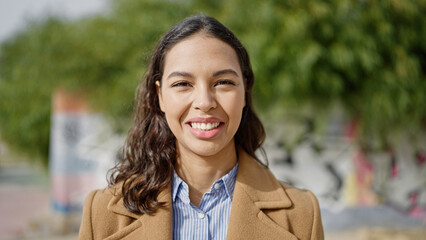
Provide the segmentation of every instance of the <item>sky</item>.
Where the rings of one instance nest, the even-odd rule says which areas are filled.
[[[21,29],[25,27],[25,24],[28,20],[42,18],[50,14],[68,17],[69,18],[76,18],[95,13],[101,12],[106,9],[107,1],[109,0],[0,0],[0,42],[4,41],[15,34]]]

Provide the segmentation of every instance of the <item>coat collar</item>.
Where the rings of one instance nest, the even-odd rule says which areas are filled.
[[[272,174],[268,169],[256,161],[244,151],[240,150],[239,153],[240,168],[238,173],[235,187],[227,236],[227,239],[275,239],[298,240],[295,236],[286,229],[289,229],[288,222],[281,226],[276,223],[267,216],[266,212],[279,210],[289,208],[293,205],[290,199],[282,187],[280,183]]]
[[[240,149],[239,153],[240,169],[238,173],[236,183],[241,190],[244,190],[247,195],[259,209],[274,209],[291,207],[292,203],[279,182],[268,169],[256,161],[244,151]]]
[[[254,236],[261,236],[262,239],[280,239],[297,240],[295,236],[286,230],[289,226],[279,226],[264,213],[264,211],[285,209],[292,207],[292,202],[280,184],[268,169],[256,161],[244,151],[239,149],[239,167],[235,186],[230,218],[228,228],[227,239],[253,239]],[[139,225],[135,230],[130,232],[128,238],[123,239],[137,239],[129,236],[131,235],[143,239],[141,236],[149,236],[149,239],[172,239],[172,209],[171,186],[163,190],[158,196],[158,200],[166,203],[165,207],[158,209],[156,213],[151,215],[145,214],[135,214],[130,212],[124,207],[122,198],[120,192],[122,186],[117,186],[113,191],[114,196],[108,204],[108,209],[114,213],[137,219]]]

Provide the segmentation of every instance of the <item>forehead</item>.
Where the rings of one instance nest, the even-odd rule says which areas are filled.
[[[163,70],[165,75],[170,72],[177,71],[197,72],[206,71],[215,71],[223,69],[233,69],[241,76],[241,70],[237,55],[234,49],[227,43],[215,37],[202,33],[197,33],[179,42],[168,51],[165,57],[164,68]]]

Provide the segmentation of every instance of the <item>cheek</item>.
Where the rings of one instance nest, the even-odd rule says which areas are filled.
[[[185,104],[182,100],[181,98],[177,98],[173,95],[172,94],[168,95],[163,95],[163,111],[166,117],[166,119],[169,125],[176,124],[176,122],[180,120],[184,114],[185,110]]]
[[[245,93],[244,89],[241,89],[236,95],[234,100],[235,104],[235,108],[238,109],[240,109],[242,112],[242,108],[245,106]]]
[[[242,112],[245,105],[245,101],[244,92],[240,92],[227,99],[223,102],[223,106],[225,107],[229,117],[233,124],[235,124],[239,125],[239,124],[241,120]]]

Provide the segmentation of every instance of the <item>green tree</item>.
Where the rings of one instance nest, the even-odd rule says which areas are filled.
[[[110,10],[103,14],[73,21],[54,16],[30,23],[26,29],[1,45],[0,52],[0,131],[4,140],[16,150],[38,157],[47,163],[52,91],[59,87],[82,93],[89,99],[95,110],[105,112],[119,130],[124,132],[129,128],[134,94],[138,82],[144,74],[152,49],[162,34],[178,21],[186,16],[201,13],[214,16],[235,32],[249,50],[256,77],[254,93],[257,106],[264,118],[273,122],[291,112],[315,122],[321,122],[325,113],[336,103],[341,103],[349,116],[358,120],[361,127],[359,141],[378,140],[381,146],[387,146],[393,133],[402,130],[417,133],[424,130],[424,122],[426,118],[426,83],[425,79],[426,51],[425,0],[389,1],[330,0],[326,1],[316,0],[305,1],[287,0],[280,1],[216,0],[201,1],[189,0],[174,1],[162,0],[118,0],[110,2]]]
[[[362,143],[371,144],[371,140],[378,142],[377,148],[386,148],[394,134],[399,131],[407,131],[415,135],[424,132],[424,122],[426,118],[426,89],[425,72],[426,66],[425,21],[426,1],[370,1],[346,0],[324,1],[273,1],[249,2],[241,0],[228,1],[221,17],[234,29],[238,31],[250,52],[257,80],[255,91],[258,103],[270,119],[281,119],[283,115],[291,113],[309,118],[314,121],[322,121],[324,114],[336,103],[342,103],[349,117],[358,120],[360,126],[359,139]],[[242,18],[238,11],[249,17]]]

